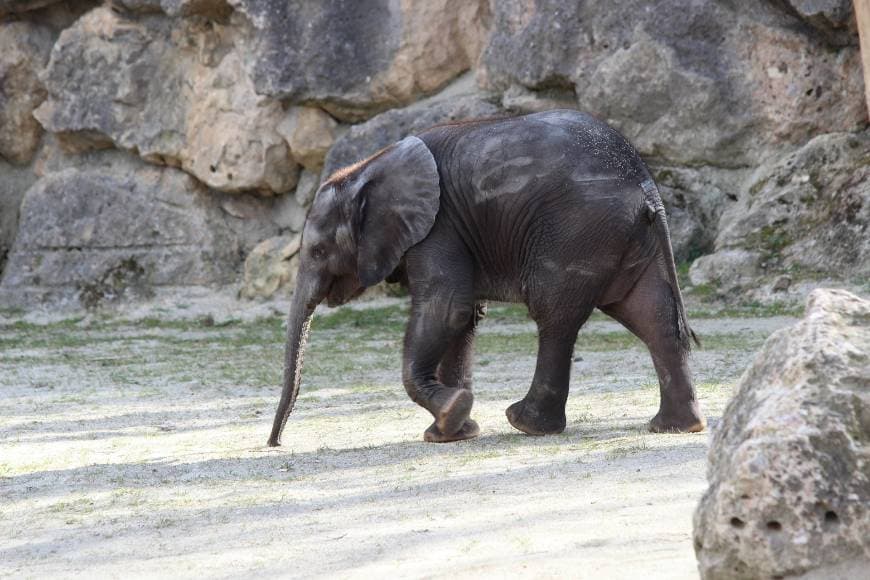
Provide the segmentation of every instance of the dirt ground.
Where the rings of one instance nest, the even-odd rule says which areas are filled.
[[[704,487],[708,434],[653,435],[644,428],[658,405],[657,382],[646,349],[619,326],[598,315],[581,331],[576,350],[566,433],[544,438],[527,437],[509,427],[503,410],[526,392],[535,363],[535,328],[516,307],[493,307],[478,340],[475,417],[483,432],[477,440],[443,445],[423,444],[421,435],[432,419],[408,400],[400,383],[399,353],[406,305],[398,301],[363,309],[342,309],[315,319],[300,398],[284,432],[284,448],[264,447],[279,392],[283,340],[282,317],[270,314],[242,321],[222,316],[116,318],[95,316],[40,324],[8,314],[0,319],[0,577],[232,577],[274,574],[284,577],[456,577],[697,578],[691,538],[691,514]],[[790,317],[695,318],[692,323],[706,343],[691,356],[703,410],[714,427],[743,368],[771,332],[794,321]]]

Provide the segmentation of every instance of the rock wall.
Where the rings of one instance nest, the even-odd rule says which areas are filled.
[[[742,378],[714,433],[709,454],[708,478],[710,486],[700,502],[694,518],[694,543],[702,578],[720,580],[766,578],[865,578],[870,568],[870,363],[870,302],[842,290],[815,290],[808,300],[805,318],[796,325],[773,334]]]
[[[82,303],[82,287],[100,283],[133,258],[144,271],[135,284],[141,289],[190,285],[242,285],[243,297],[273,293],[274,278],[259,281],[254,273],[275,270],[242,263],[257,243],[298,233],[320,177],[415,131],[444,120],[527,112],[560,107],[580,108],[609,121],[631,138],[652,167],[670,213],[677,258],[695,261],[691,280],[728,298],[791,276],[864,281],[870,268],[866,234],[870,197],[867,120],[857,28],[849,0],[765,0],[755,3],[671,0],[599,2],[562,0],[97,0],[0,0],[0,302],[28,306],[60,298]],[[208,275],[174,275],[164,261],[141,258],[168,245],[160,210],[151,215],[159,233],[152,240],[137,238],[137,212],[160,208],[172,196],[189,197],[186,244],[214,263]],[[125,201],[110,214],[100,213],[91,242],[78,246],[86,222],[62,212],[78,207],[101,213],[103,206],[86,204],[91,188],[99,199]],[[287,242],[263,244],[251,259],[288,270]],[[61,200],[51,212],[32,209]],[[41,232],[65,230],[51,241]],[[278,288],[294,278],[282,272]],[[122,240],[137,239],[134,250]]]

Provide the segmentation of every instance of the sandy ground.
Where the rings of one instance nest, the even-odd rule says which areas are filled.
[[[646,350],[617,325],[599,318],[589,323],[578,341],[565,434],[535,439],[512,430],[503,410],[526,392],[534,365],[534,327],[512,312],[486,320],[479,342],[474,416],[483,430],[478,440],[443,445],[423,444],[421,435],[432,419],[408,400],[400,383],[399,350],[404,307],[391,302],[358,314],[336,313],[315,320],[300,399],[284,433],[285,446],[275,451],[264,447],[278,395],[283,337],[280,318],[273,316],[226,324],[194,319],[169,322],[141,316],[135,321],[95,317],[36,325],[6,315],[0,326],[0,577],[232,577],[273,574],[285,577],[456,577],[697,578],[691,538],[691,514],[704,487],[708,434],[652,435],[644,427],[658,406],[657,382]],[[707,345],[693,354],[693,367],[703,407],[713,427],[741,372],[766,337],[793,318],[706,318],[693,323]]]

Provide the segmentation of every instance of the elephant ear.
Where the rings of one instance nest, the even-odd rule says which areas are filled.
[[[384,279],[396,268],[406,251],[424,239],[432,228],[440,203],[440,189],[438,172],[434,157],[426,145],[418,137],[410,136],[387,149],[364,164],[355,180],[351,183],[357,203],[357,261],[358,275],[363,286],[371,286]]]

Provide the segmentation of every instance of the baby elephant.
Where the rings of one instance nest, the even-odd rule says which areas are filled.
[[[511,118],[474,120],[440,125],[406,138],[363,161],[334,173],[318,190],[303,232],[300,268],[288,322],[283,390],[268,444],[276,447],[299,390],[303,353],[313,309],[325,298],[330,306],[344,304],[381,280],[400,281],[410,290],[411,312],[404,340],[403,383],[411,399],[429,411],[435,419],[423,436],[427,442],[445,442],[473,438],[480,430],[472,418],[471,359],[474,334],[486,300],[523,302],[538,327],[539,349],[536,369],[528,394],[505,411],[511,426],[531,435],[563,432],[575,335],[596,307],[619,321],[648,345],[660,382],[660,409],[648,426],[655,432],[694,432],[705,428],[686,360],[694,334],[689,327],[678,284],[664,207],[649,171],[633,147],[617,131],[593,117],[571,110],[557,110]]]

